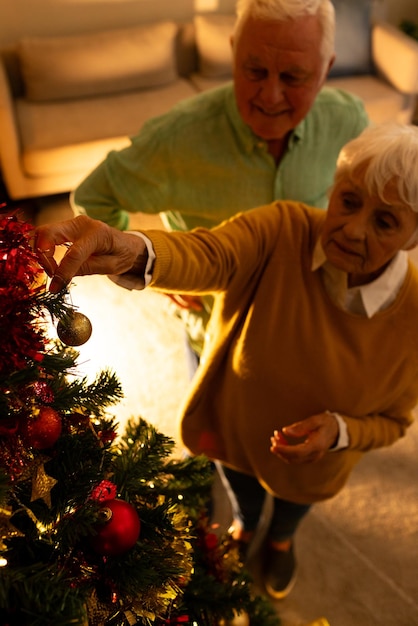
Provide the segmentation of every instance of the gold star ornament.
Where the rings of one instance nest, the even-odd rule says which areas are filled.
[[[32,487],[31,502],[41,498],[46,503],[49,508],[51,507],[51,492],[52,488],[56,485],[58,481],[52,477],[46,474],[44,464],[40,464],[37,468],[33,477],[32,482]]]

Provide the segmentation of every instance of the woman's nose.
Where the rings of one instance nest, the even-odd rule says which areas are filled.
[[[348,238],[358,240],[362,240],[366,239],[367,233],[367,220],[360,214],[356,214],[351,216],[346,222],[343,229],[344,233]]]

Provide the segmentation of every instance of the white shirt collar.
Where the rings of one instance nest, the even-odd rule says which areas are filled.
[[[408,253],[402,250],[397,253],[383,273],[375,281],[359,287],[347,288],[347,274],[328,263],[319,237],[314,250],[311,269],[315,271],[321,268],[328,277],[324,277],[324,283],[330,296],[343,308],[353,313],[365,315],[370,318],[378,312],[387,308],[395,300],[404,281],[408,270]]]

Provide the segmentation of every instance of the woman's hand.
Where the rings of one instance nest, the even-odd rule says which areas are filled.
[[[74,276],[79,275],[104,274],[117,275],[132,271],[139,274],[144,271],[147,258],[146,246],[142,238],[132,234],[122,232],[110,227],[104,223],[85,216],[79,216],[73,219],[38,227],[35,231],[35,241],[34,246],[40,262],[51,279],[49,290],[55,294],[66,287]],[[57,262],[54,256],[58,245],[66,245],[67,249],[61,261]]]
[[[326,411],[285,427],[280,431],[275,431],[271,439],[271,452],[287,463],[305,463],[317,461],[323,457],[330,448],[334,446],[339,434],[339,426],[336,418],[331,412]]]

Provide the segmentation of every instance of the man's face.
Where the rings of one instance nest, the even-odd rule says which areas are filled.
[[[290,20],[282,22],[249,18],[243,25],[237,41],[233,42],[234,52],[234,77],[235,95],[239,111],[243,120],[256,135],[268,141],[284,138],[307,114],[324,82],[323,61],[320,54],[321,38],[321,28],[316,16],[305,16],[294,20]]]
[[[362,175],[351,178],[344,178],[336,184],[332,192],[322,235],[322,244],[327,259],[336,267],[348,273],[349,277],[349,286],[361,285],[370,282],[379,276],[397,252],[408,244],[416,231],[418,224],[417,214],[400,201],[394,179],[385,188],[385,202],[376,195],[371,195],[364,190]]]

